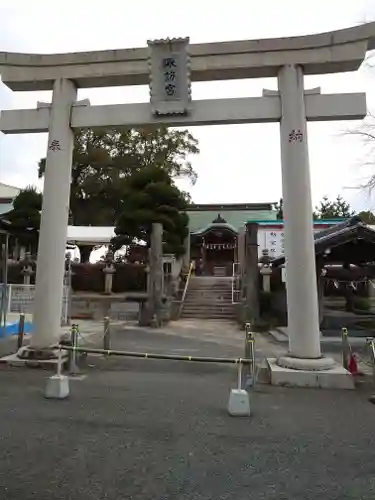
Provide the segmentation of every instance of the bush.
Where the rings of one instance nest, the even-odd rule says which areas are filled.
[[[15,263],[8,264],[8,274],[7,278],[9,284],[23,284],[24,280],[23,273],[22,275],[22,270],[24,266],[23,263],[19,262],[15,262]],[[33,284],[35,283],[35,275],[36,267],[34,263],[32,265],[34,272],[31,276],[31,280],[30,283]]]
[[[95,264],[83,263],[72,263],[72,285],[73,291],[81,291],[103,293],[104,289],[105,276],[103,270],[105,265],[102,261]],[[138,264],[128,264],[121,263],[115,264],[116,272],[113,278],[113,293],[119,293],[136,291],[139,292],[146,291],[147,280],[145,266]],[[8,264],[8,283],[13,284],[23,284],[22,263],[18,263]],[[34,273],[31,277],[31,284],[35,284],[35,264],[33,264]]]
[[[104,292],[105,275],[103,271],[105,265],[102,261],[95,264],[84,263],[72,264],[72,285],[73,291],[83,291],[100,293]],[[139,292],[146,291],[146,281],[147,283],[145,265],[115,263],[116,272],[113,277],[113,286],[112,288],[114,293],[119,293],[135,291]]]
[[[146,266],[139,264],[120,264],[116,266],[116,272],[114,276],[113,283],[113,292],[118,293],[132,291],[142,292],[147,290],[147,279]]]
[[[366,312],[370,310],[371,309],[371,305],[369,300],[368,298],[360,297],[355,297],[353,302],[353,306],[354,310]]]
[[[100,293],[104,291],[104,274],[102,270],[105,266],[103,262],[94,264],[86,263],[72,263],[71,270],[72,268],[72,275],[71,282],[73,291],[78,291],[95,292]]]

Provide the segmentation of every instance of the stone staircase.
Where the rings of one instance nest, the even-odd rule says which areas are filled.
[[[226,319],[235,320],[235,310],[232,301],[232,279],[227,277],[200,277],[192,276],[189,283],[182,311],[181,318],[219,319]]]

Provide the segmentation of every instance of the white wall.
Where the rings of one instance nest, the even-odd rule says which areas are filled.
[[[6,184],[0,183],[0,198],[12,198],[16,197],[19,193],[21,189],[13,186],[10,186]]]

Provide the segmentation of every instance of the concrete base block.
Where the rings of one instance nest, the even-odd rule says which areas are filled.
[[[319,358],[299,358],[288,355],[280,356],[277,360],[277,364],[281,367],[299,371],[303,370],[310,371],[317,371],[319,372],[329,370],[336,367],[337,363],[331,358],[323,356]]]
[[[58,347],[54,346],[41,349],[37,349],[30,346],[25,346],[18,349],[17,355],[20,359],[24,359],[30,361],[37,361],[52,360],[57,359],[59,355],[59,351]]]
[[[0,363],[15,367],[27,367],[49,369],[56,371],[58,360],[57,358],[49,359],[44,359],[40,360],[36,359],[23,359],[19,357],[17,353],[9,355],[0,358]],[[64,364],[68,361],[68,356],[64,350],[63,352],[62,359],[62,363]]]
[[[238,389],[231,389],[228,405],[228,413],[232,416],[250,416],[250,407],[249,396],[246,390]]]
[[[69,395],[69,380],[67,376],[61,375],[54,375],[48,379],[46,388],[45,393],[45,397],[49,399],[66,399]]]
[[[276,358],[267,359],[270,373],[270,381],[272,385],[292,387],[304,387],[330,389],[354,389],[355,387],[353,378],[350,373],[337,363],[331,369],[317,371],[292,369],[279,366]]]

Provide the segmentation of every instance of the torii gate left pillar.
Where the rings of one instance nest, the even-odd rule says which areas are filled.
[[[59,339],[61,328],[62,300],[63,296],[64,268],[69,210],[72,160],[74,141],[73,131],[70,126],[71,109],[77,98],[77,89],[72,81],[60,78],[54,82],[52,101],[50,110],[48,144],[44,182],[43,202],[38,250],[34,312],[33,320],[35,331],[31,339],[30,347],[38,351],[44,351],[47,357],[49,348],[55,344]]]

